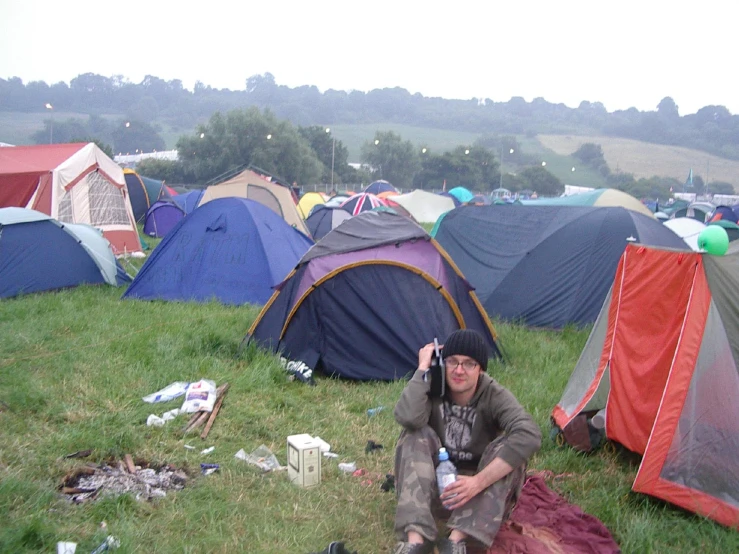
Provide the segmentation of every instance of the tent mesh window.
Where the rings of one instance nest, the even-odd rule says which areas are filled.
[[[129,221],[124,198],[119,189],[112,184],[96,170],[88,176],[90,207],[90,223],[93,225],[129,225]]]
[[[60,201],[58,208],[58,215],[57,219],[62,222],[73,223],[74,221],[72,210],[72,202],[71,197],[72,195],[71,190],[65,192]]]

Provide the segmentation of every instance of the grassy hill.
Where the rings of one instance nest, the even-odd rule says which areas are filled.
[[[612,171],[619,171],[634,174],[636,178],[658,176],[670,177],[682,181],[686,179],[691,168],[695,176],[700,176],[706,181],[725,181],[739,186],[739,161],[729,160],[700,151],[681,147],[653,144],[629,139],[599,136],[553,135],[539,135],[538,140],[543,146],[560,155],[569,155],[585,143],[589,142],[601,145],[606,160]]]

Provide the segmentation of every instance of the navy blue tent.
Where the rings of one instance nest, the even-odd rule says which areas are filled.
[[[373,182],[369,184],[363,192],[377,195],[383,192],[398,192],[396,188],[392,184],[385,180],[379,180]]]
[[[441,341],[453,331],[462,328],[473,328],[485,337],[491,357],[501,356],[493,327],[468,283],[424,229],[404,216],[387,212],[368,211],[348,219],[324,237],[304,255],[294,272],[280,285],[249,331],[249,339],[289,359],[303,362],[312,368],[330,375],[359,380],[389,380],[401,378],[415,370],[418,362],[418,349],[437,338]]]
[[[183,194],[175,195],[172,199],[187,215],[196,209],[205,191],[204,189],[197,189]]]
[[[612,283],[619,260],[628,242],[686,250],[684,241],[659,221],[643,214],[618,207],[491,205],[487,206],[463,206],[447,213],[438,227],[435,238],[448,253],[475,289],[488,314],[538,327],[561,328],[568,324],[585,325],[595,321]]]
[[[216,299],[225,304],[241,305],[247,303],[264,304],[273,292],[272,287],[284,279],[313,243],[309,238],[289,225],[269,208],[257,202],[242,198],[226,197],[206,203],[180,221],[155,249],[146,261],[123,297],[152,300],[207,301]]]
[[[63,224],[40,212],[21,208],[2,208],[0,212],[0,298],[77,286],[84,284],[97,284],[108,283],[115,286],[131,281],[117,263],[107,240],[94,228],[81,224]]]
[[[314,240],[318,240],[324,236],[334,228],[347,219],[351,218],[352,215],[340,207],[329,207],[325,205],[317,205],[312,209],[310,214],[306,220],[306,224]]]

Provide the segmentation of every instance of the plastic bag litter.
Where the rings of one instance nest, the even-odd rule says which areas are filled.
[[[160,417],[154,414],[149,415],[146,422],[147,426],[155,426],[159,427],[164,426],[166,422],[174,419],[180,413],[180,409],[173,409],[166,412]]]
[[[263,444],[248,455],[242,448],[235,455],[235,457],[257,466],[265,472],[276,470],[282,470],[286,469],[286,466],[281,466],[275,455]]]
[[[189,383],[185,382],[175,382],[156,392],[142,398],[143,402],[151,403],[166,402],[183,395],[186,391]]]
[[[185,395],[185,399],[180,409],[181,413],[193,413],[199,411],[212,412],[216,399],[216,386],[214,381],[206,379],[188,384]]]

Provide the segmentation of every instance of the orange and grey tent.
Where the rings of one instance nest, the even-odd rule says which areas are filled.
[[[605,409],[605,436],[643,457],[632,489],[667,501],[732,527],[739,528],[739,333],[739,253],[718,257],[703,253],[666,250],[628,244],[619,263],[613,285],[585,347],[552,417],[570,444],[574,429],[596,411]]]

